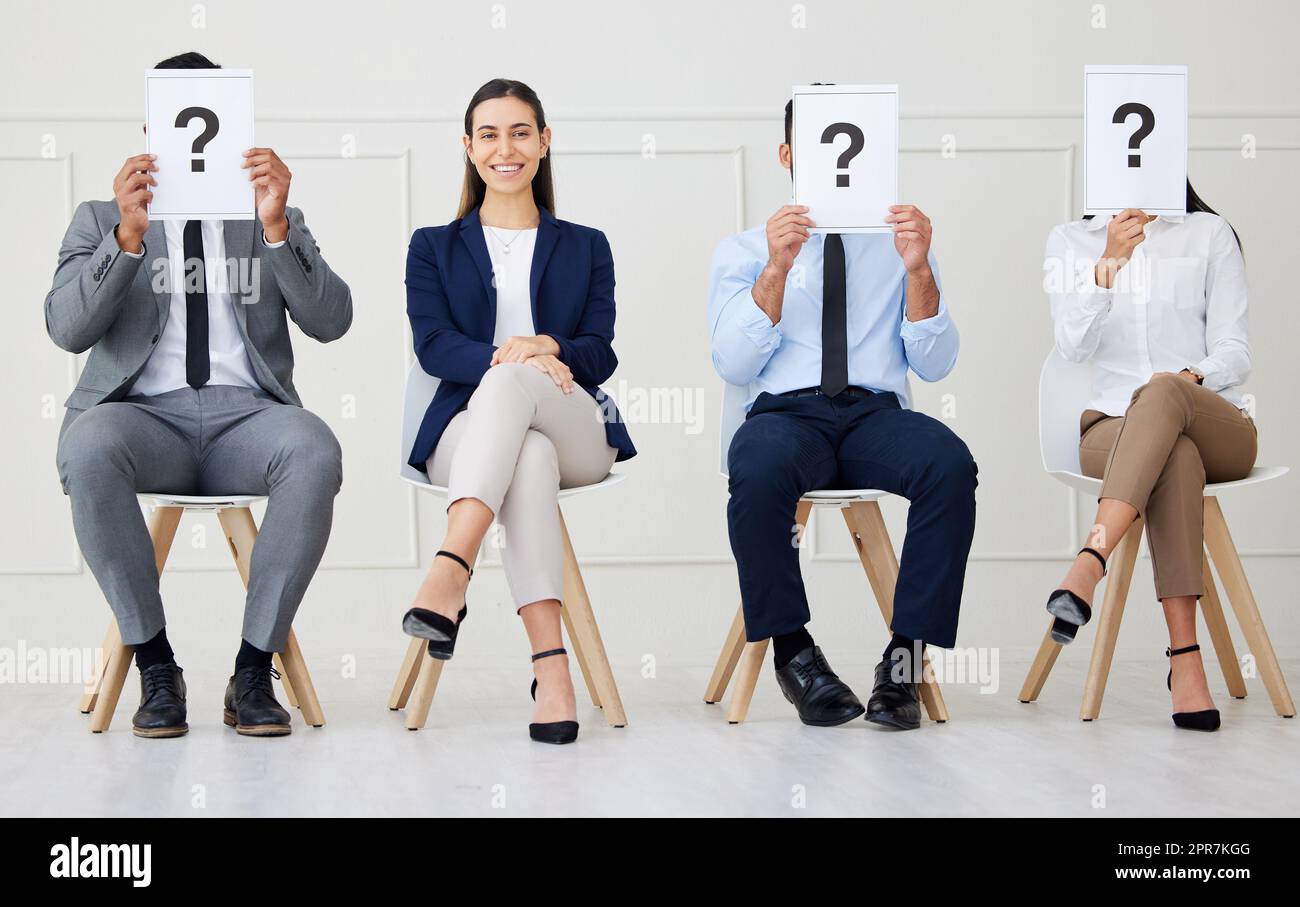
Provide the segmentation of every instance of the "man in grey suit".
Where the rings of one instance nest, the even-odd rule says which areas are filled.
[[[252,558],[240,649],[225,697],[225,722],[244,735],[272,736],[290,733],[289,714],[274,700],[272,654],[284,649],[292,619],[323,554],[341,481],[341,450],[324,421],[303,409],[292,379],[293,357],[286,314],[311,338],[327,343],[344,335],[353,317],[349,287],[326,264],[298,209],[285,206],[292,175],[271,148],[245,151],[244,165],[255,188],[256,221],[149,221],[147,206],[162,174],[150,154],[129,157],[114,181],[114,200],[81,203],[64,238],[53,283],[44,305],[48,334],[65,351],[91,351],[62,423],[56,460],[82,552],[115,614],[125,644],[133,647],[141,679],[141,703],[132,724],[139,737],[171,737],[187,732],[185,685],[168,641],[152,544],[135,493],[270,496]],[[191,52],[160,63],[158,68],[217,68],[206,57]]]

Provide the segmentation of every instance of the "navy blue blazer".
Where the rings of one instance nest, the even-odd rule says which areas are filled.
[[[489,367],[493,354],[497,299],[490,256],[483,236],[478,209],[444,226],[420,228],[411,236],[406,269],[407,307],[417,359],[427,373],[442,380],[423,418],[407,462],[422,472],[451,418],[463,408]],[[618,451],[616,460],[626,460],[637,453],[613,401],[597,386],[612,376],[618,362],[612,347],[615,318],[613,257],[607,239],[601,231],[557,219],[542,208],[531,268],[530,293],[535,331],[552,336],[560,347],[559,359],[571,370],[575,382],[595,398],[605,418],[607,443]]]

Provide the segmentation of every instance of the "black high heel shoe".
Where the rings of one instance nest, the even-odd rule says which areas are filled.
[[[561,721],[545,723],[529,723],[529,735],[533,741],[551,744],[566,744],[574,742],[578,737],[579,724],[575,721]],[[556,655],[567,655],[567,650],[563,647],[531,655],[533,661]],[[533,679],[529,695],[536,701],[537,679]]]
[[[1217,731],[1221,724],[1219,711],[1215,709],[1192,712],[1181,712],[1172,714],[1172,719],[1175,725],[1180,728],[1204,731]],[[1179,655],[1201,651],[1198,643],[1193,645],[1177,649],[1166,649],[1166,655],[1170,658]],[[1172,668],[1167,675],[1167,688],[1172,691]]]
[[[468,613],[467,604],[463,604],[455,622],[442,615],[424,608],[413,607],[405,613],[402,623],[402,629],[408,635],[428,640],[428,656],[441,660],[448,660],[452,657],[459,628],[466,618]],[[449,558],[460,564],[472,577],[473,571],[464,559],[452,552],[440,549],[435,555]]]
[[[1059,644],[1066,645],[1073,641],[1079,628],[1087,624],[1091,616],[1091,607],[1080,597],[1068,589],[1058,589],[1051,592],[1045,609],[1055,617],[1051,630],[1052,639]],[[1106,574],[1106,559],[1101,553],[1090,547],[1085,546],[1079,553],[1087,552],[1095,557],[1101,564],[1103,578]]]

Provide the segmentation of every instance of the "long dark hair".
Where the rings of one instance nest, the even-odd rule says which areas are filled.
[[[466,109],[464,120],[465,135],[473,137],[473,113],[477,106],[485,101],[505,97],[515,97],[529,105],[534,114],[539,132],[546,128],[545,116],[541,102],[536,93],[523,82],[505,79],[493,79],[484,84],[475,92]],[[486,193],[486,185],[466,152],[462,192],[457,217],[462,218],[481,205]],[[540,160],[538,170],[532,182],[533,198],[538,207],[555,214],[554,187],[550,154]]]
[[[1200,212],[1218,215],[1218,213],[1213,209],[1197,194],[1189,180],[1186,188],[1186,210],[1188,214]],[[1244,252],[1239,236],[1229,222],[1229,226],[1232,231],[1240,250]],[[1083,220],[1091,220],[1094,215],[1085,215]]]

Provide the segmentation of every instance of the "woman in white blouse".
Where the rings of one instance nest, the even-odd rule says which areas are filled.
[[[1139,514],[1145,518],[1156,587],[1170,633],[1170,687],[1177,727],[1215,731],[1219,724],[1196,641],[1196,604],[1203,590],[1202,496],[1205,483],[1238,480],[1250,473],[1256,457],[1257,431],[1237,389],[1250,374],[1251,354],[1247,331],[1247,292],[1242,251],[1234,229],[1201,200],[1188,183],[1186,216],[1151,217],[1133,208],[1107,218],[1084,219],[1055,227],[1048,238],[1046,265],[1057,349],[1070,361],[1094,363],[1094,397],[1080,420],[1080,460],[1083,473],[1103,480],[1093,531],[1046,607],[1054,615],[1053,638],[1067,644],[1090,616],[1094,590],[1104,573],[1107,556]]]

